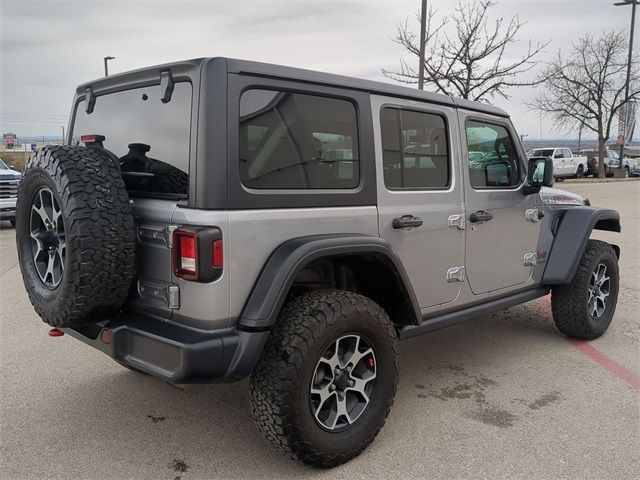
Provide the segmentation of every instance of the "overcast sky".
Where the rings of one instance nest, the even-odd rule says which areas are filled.
[[[191,0],[183,1],[139,0],[0,1],[1,74],[0,130],[21,135],[56,135],[67,122],[71,100],[76,85],[103,75],[103,57],[109,55],[117,57],[109,63],[111,73],[183,59],[210,56],[225,56],[276,63],[389,82],[381,73],[381,67],[396,68],[403,51],[389,39],[394,35],[396,22],[415,17],[421,0],[401,1],[312,1],[242,1]],[[558,47],[567,48],[571,41],[587,31],[595,33],[613,29],[629,31],[630,7],[613,7],[613,0],[547,1],[502,0],[493,13],[509,18],[517,13],[527,24],[520,33],[521,42],[512,48],[513,56],[524,50],[527,39],[538,41],[552,40],[544,55],[551,55]],[[512,90],[512,100],[495,102],[510,112],[519,133],[528,134],[530,139],[563,137],[563,133],[551,130],[549,121],[540,122],[537,113],[528,111],[523,101],[534,93],[531,89]],[[429,0],[429,4],[445,15],[456,7],[457,1]]]

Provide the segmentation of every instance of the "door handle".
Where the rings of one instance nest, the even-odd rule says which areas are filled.
[[[476,223],[480,223],[489,221],[493,219],[493,215],[490,213],[484,210],[480,210],[476,212],[475,212],[470,215],[470,221]]]
[[[404,215],[399,218],[394,218],[392,222],[392,227],[395,229],[414,228],[419,227],[423,225],[423,221],[418,217],[411,215]]]

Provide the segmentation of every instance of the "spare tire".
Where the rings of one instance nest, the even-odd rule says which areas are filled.
[[[95,148],[63,146],[43,147],[32,154],[18,191],[16,219],[16,234],[19,262],[25,287],[31,302],[39,316],[48,324],[55,327],[73,327],[96,322],[117,315],[128,295],[135,272],[135,230],[131,205],[118,165],[106,151]]]

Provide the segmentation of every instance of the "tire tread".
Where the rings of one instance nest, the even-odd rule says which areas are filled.
[[[568,285],[561,285],[554,288],[552,294],[552,312],[555,325],[560,332],[568,336],[579,339],[590,340],[597,338],[605,332],[594,329],[592,324],[588,320],[585,315],[589,315],[585,307],[585,303],[587,296],[587,291],[594,264],[604,256],[612,256],[617,261],[615,251],[611,245],[603,241],[590,239],[587,243],[585,250],[572,280]],[[616,269],[615,276],[618,283],[618,273]],[[612,297],[612,301],[617,300]]]
[[[394,328],[383,309],[369,298],[351,292],[341,291],[314,291],[301,296],[285,305],[273,330],[250,382],[252,414],[260,430],[269,441],[292,458],[320,468],[328,468],[344,463],[362,452],[374,439],[382,427],[392,405],[397,386],[397,360],[395,364],[396,372],[391,400],[387,403],[384,417],[375,428],[370,430],[365,441],[346,449],[338,454],[331,455],[317,449],[309,443],[301,442],[294,418],[301,414],[296,410],[293,400],[299,387],[295,380],[303,358],[312,347],[315,342],[319,341],[322,330],[339,318],[339,313],[349,310],[364,314],[381,324],[390,338],[397,359],[398,343]]]
[[[132,209],[118,165],[107,152],[92,148],[67,146],[48,146],[34,152],[27,164],[25,177],[39,173],[46,175],[52,180],[61,202],[64,217],[67,249],[66,253],[65,276],[53,301],[45,301],[38,289],[43,287],[31,284],[38,280],[24,273],[32,259],[19,249],[19,259],[25,285],[30,300],[39,316],[49,325],[60,328],[77,326],[102,320],[118,312],[127,297],[135,271],[135,231]],[[17,215],[30,215],[31,198],[26,198],[19,190]],[[18,242],[29,240],[20,237],[27,234],[17,230]],[[22,222],[29,222],[28,218],[23,218]]]

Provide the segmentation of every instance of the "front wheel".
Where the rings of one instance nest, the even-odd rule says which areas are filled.
[[[624,176],[625,178],[629,178],[629,168],[630,167],[626,166],[624,168]]]
[[[617,302],[619,286],[619,273],[617,256],[612,246],[605,242],[594,240],[589,240],[574,276],[570,284],[554,287],[552,294],[552,309],[554,322],[559,331],[570,337],[585,340],[591,340],[599,337],[606,332],[613,318]]]
[[[289,302],[283,309],[250,382],[252,413],[261,432],[275,445],[293,458],[316,467],[329,468],[346,462],[359,454],[372,442],[384,423],[394,400],[398,377],[398,340],[392,324],[384,310],[370,299],[350,292],[340,291],[318,291],[305,294]]]

